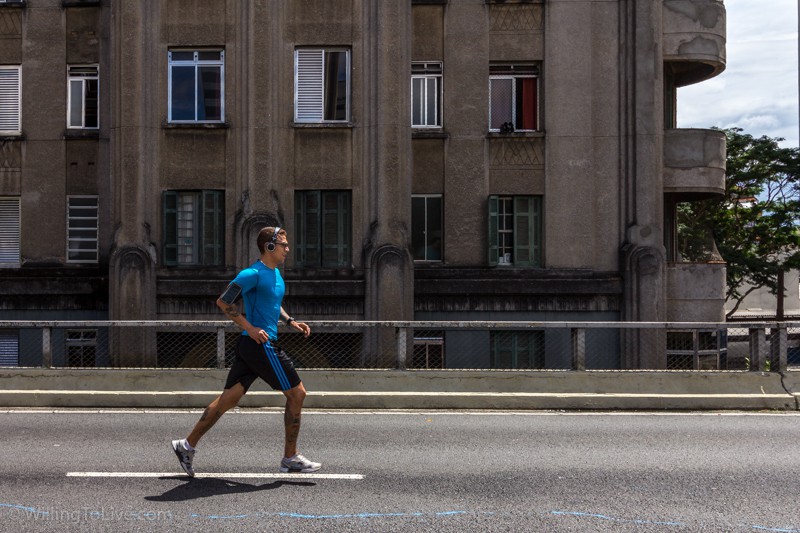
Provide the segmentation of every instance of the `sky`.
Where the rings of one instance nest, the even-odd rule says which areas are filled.
[[[724,0],[727,14],[727,66],[723,73],[709,80],[678,89],[677,126],[681,128],[739,127],[756,138],[764,135],[787,139],[779,144],[784,147],[799,147],[798,119],[798,0]]]

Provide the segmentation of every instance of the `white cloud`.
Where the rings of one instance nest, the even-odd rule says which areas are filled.
[[[783,146],[798,146],[798,47],[798,21],[796,0],[729,0],[725,2],[727,14],[727,68],[722,74],[710,80],[678,90],[678,127],[741,127],[747,133],[757,136],[784,137]]]

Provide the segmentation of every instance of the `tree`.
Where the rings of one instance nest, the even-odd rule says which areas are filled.
[[[704,229],[710,229],[720,255],[727,264],[727,299],[736,302],[728,317],[736,311],[745,297],[755,290],[766,286],[774,295],[778,293],[778,272],[783,272],[800,267],[800,232],[797,225],[800,220],[800,169],[798,148],[781,148],[778,143],[784,139],[765,137],[755,138],[737,127],[724,130],[727,138],[727,159],[725,197],[683,204],[678,207],[678,225],[680,252],[686,261],[708,260],[707,234]]]

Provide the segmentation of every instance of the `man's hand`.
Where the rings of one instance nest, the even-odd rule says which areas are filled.
[[[250,326],[247,330],[248,335],[252,339],[259,344],[263,344],[269,340],[269,337],[266,331],[260,328]]]
[[[303,333],[304,337],[308,337],[311,333],[310,327],[305,323],[296,321],[292,321],[290,325],[295,329]]]

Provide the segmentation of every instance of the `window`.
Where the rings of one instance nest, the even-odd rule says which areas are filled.
[[[0,331],[0,367],[19,366],[19,342],[18,333],[14,331]]]
[[[442,195],[413,195],[412,200],[412,245],[415,261],[442,261]]]
[[[443,331],[433,331],[423,330],[421,331],[415,331],[413,350],[413,358],[411,364],[411,368],[416,369],[441,369],[445,368],[444,350],[444,338]]]
[[[224,257],[224,191],[210,190],[200,191],[167,191],[163,192],[164,227],[163,256],[165,265],[174,266],[219,266],[223,264]]]
[[[699,330],[683,331],[676,330],[667,332],[667,370],[712,370],[725,369],[727,365],[727,334],[726,330],[714,331],[705,331]]]
[[[170,50],[169,55],[169,90],[168,121],[172,123],[203,123],[224,121],[224,51],[218,50]]]
[[[297,191],[295,195],[295,220],[296,226],[295,259],[298,266],[311,267],[349,268],[351,264],[351,191]]]
[[[490,335],[491,353],[491,369],[539,369],[545,367],[544,331],[492,331]]]
[[[295,53],[295,122],[300,123],[345,122],[349,120],[350,112],[350,50],[334,49],[297,49]]]
[[[19,267],[20,263],[20,201],[18,197],[0,197],[0,267]]]
[[[441,122],[440,104],[441,96],[442,67],[441,63],[412,63],[411,94],[412,118],[412,127],[441,127]]]
[[[67,357],[66,366],[71,367],[92,367],[96,366],[97,330],[67,330],[65,340],[66,355]]]
[[[500,132],[523,131],[533,131],[538,130],[538,67],[530,65],[504,65],[490,67],[490,84],[489,88],[490,104],[490,131]]]
[[[98,105],[99,83],[98,68],[95,64],[87,66],[68,66],[68,73],[67,127],[73,129],[99,129]]]
[[[21,114],[20,102],[21,88],[21,69],[17,66],[0,66],[0,134],[11,135],[19,135],[21,132],[21,122],[20,118]]]
[[[67,263],[98,263],[98,230],[99,226],[98,211],[98,196],[68,196],[67,217]]]
[[[489,196],[489,265],[533,266],[538,267],[542,266],[542,196],[496,196]]]

